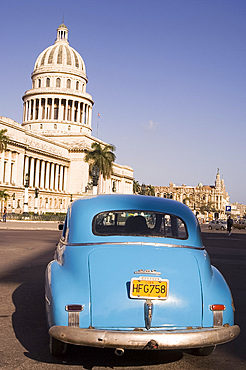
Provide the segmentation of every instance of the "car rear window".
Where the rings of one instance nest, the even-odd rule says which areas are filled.
[[[138,236],[159,237],[163,237],[181,239],[187,239],[188,235],[186,226],[183,220],[174,215],[163,213],[147,211],[134,211],[131,210],[127,211],[110,211],[97,214],[94,218],[92,228],[94,234],[103,236],[116,235]]]

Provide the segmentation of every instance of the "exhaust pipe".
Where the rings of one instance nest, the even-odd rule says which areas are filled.
[[[123,356],[124,352],[124,349],[122,348],[116,348],[115,351],[115,355],[121,357],[119,356]]]

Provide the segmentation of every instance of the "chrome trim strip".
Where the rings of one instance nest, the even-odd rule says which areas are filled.
[[[173,244],[161,243],[141,242],[120,242],[114,241],[116,242],[105,242],[85,243],[67,243],[66,246],[94,246],[99,245],[97,246],[104,245],[135,245],[152,246],[159,247],[178,248],[185,248],[199,250],[204,250],[205,248],[204,246],[200,247],[196,247],[183,245]]]
[[[49,335],[63,342],[67,343],[94,347],[111,348],[136,349],[143,350],[149,348],[149,343],[155,341],[157,349],[179,349],[198,348],[217,345],[228,342],[236,338],[240,332],[239,326],[235,325],[233,326],[227,326],[216,328],[206,328],[198,329],[153,331],[149,330],[141,331],[128,330],[124,331],[116,330],[83,329],[74,327],[62,326],[54,326],[49,329]]]
[[[161,272],[155,271],[157,270],[143,269],[139,269],[138,271],[134,271],[134,274],[141,274],[156,275],[161,275]]]

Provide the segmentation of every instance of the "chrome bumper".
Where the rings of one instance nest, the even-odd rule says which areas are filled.
[[[217,345],[228,342],[236,338],[240,332],[239,326],[235,325],[233,326],[229,326],[214,328],[206,328],[186,330],[140,331],[134,330],[130,331],[90,329],[83,329],[75,327],[59,326],[54,326],[49,329],[49,335],[63,342],[77,345],[81,345],[95,347],[112,348],[135,349],[143,350],[146,349],[158,349],[162,350],[169,349],[178,349],[199,348]]]

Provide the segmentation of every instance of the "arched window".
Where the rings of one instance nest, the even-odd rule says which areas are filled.
[[[43,129],[43,124],[40,124],[40,129]]]
[[[79,90],[79,81],[77,81],[76,84],[76,90]]]
[[[57,129],[57,124],[54,124],[54,129]]]
[[[71,87],[71,80],[69,78],[67,81],[67,88],[70,89]]]
[[[61,80],[62,79],[58,78],[56,80],[56,87],[61,87]]]
[[[46,87],[50,87],[50,78],[47,78],[46,81]]]
[[[68,125],[68,131],[72,130],[71,129],[71,125]]]
[[[41,85],[41,79],[38,79],[38,86],[40,89]]]

